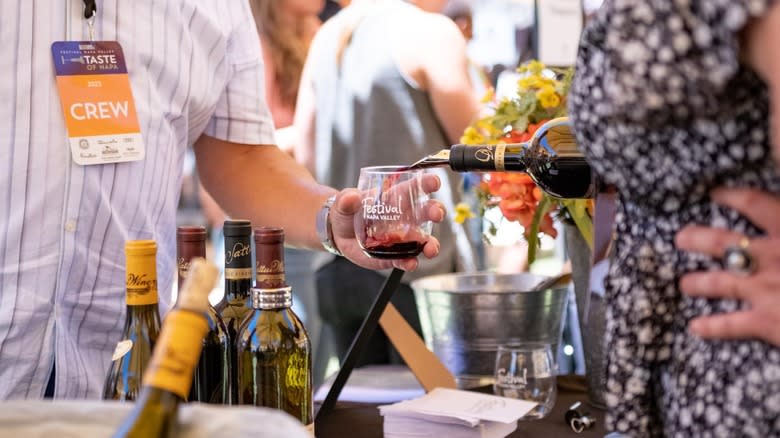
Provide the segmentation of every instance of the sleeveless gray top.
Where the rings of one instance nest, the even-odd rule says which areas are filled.
[[[333,23],[321,29],[318,50],[309,52],[316,98],[316,179],[338,189],[357,186],[360,167],[379,165],[409,164],[449,144],[435,115],[429,96],[401,71],[393,57],[392,41],[394,32],[402,32],[408,24],[403,21],[411,14],[422,13],[417,8],[401,1],[387,1],[359,11],[347,8],[332,18]],[[440,239],[440,255],[431,261],[421,256],[418,270],[405,276],[406,281],[425,275],[452,272],[458,267],[472,268],[474,259],[462,228],[451,221],[454,203],[459,202],[460,176],[448,171],[438,170],[443,186],[434,196],[445,204],[449,217],[434,226],[434,235]],[[338,53],[348,26],[354,26],[351,38],[342,53],[341,68],[337,64]],[[355,13],[363,14],[355,26]],[[459,261],[459,252],[467,259]]]

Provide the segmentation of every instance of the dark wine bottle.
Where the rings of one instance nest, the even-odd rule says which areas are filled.
[[[179,403],[183,401],[189,393],[194,369],[199,359],[203,338],[208,330],[208,323],[205,316],[208,305],[208,295],[215,283],[218,273],[217,268],[200,258],[193,260],[191,273],[180,291],[176,306],[166,317],[159,341],[155,347],[152,358],[143,380],[143,386],[139,397],[132,411],[119,427],[113,438],[164,438],[176,435],[176,422]]]
[[[578,148],[568,118],[559,118],[550,121],[541,126],[529,141],[524,143],[485,145],[468,145],[458,144],[427,157],[408,167],[421,168],[448,166],[456,172],[478,171],[491,171],[526,172],[545,193],[557,198],[592,198],[595,194],[595,186],[591,168]]]
[[[126,260],[126,319],[123,331],[122,340],[117,343],[104,384],[103,398],[109,400],[132,401],[136,399],[141,389],[143,374],[150,360],[154,346],[159,334],[160,328],[156,271],[156,242],[152,240],[127,241],[125,246]]]
[[[239,403],[280,409],[297,418],[314,434],[313,409],[311,345],[306,330],[298,317],[292,310],[292,292],[285,280],[283,252],[284,231],[278,228],[259,228],[254,230],[257,259],[257,286],[251,290],[253,311],[243,322],[237,342],[238,354],[238,370]]]
[[[209,330],[204,338],[200,358],[194,374],[189,400],[207,403],[226,404],[230,401],[230,376],[231,372],[230,351],[230,341],[226,326],[213,306],[209,304],[206,313]],[[195,258],[206,258],[206,228],[197,226],[184,226],[177,228],[177,249],[178,285],[180,291],[189,272],[191,260]]]
[[[252,259],[251,240],[252,230],[251,223],[246,220],[226,220],[223,226],[223,230],[225,242],[225,268],[224,273],[225,281],[223,298],[215,307],[227,329],[230,342],[230,364],[236,364],[236,341],[239,328],[242,321],[252,310],[250,299],[250,291],[252,284]],[[236,380],[235,373],[231,373],[230,405],[237,403]]]

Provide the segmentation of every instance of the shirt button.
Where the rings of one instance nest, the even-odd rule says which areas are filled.
[[[71,219],[67,221],[64,226],[65,231],[70,232],[74,232],[76,229],[76,221],[72,219]]]

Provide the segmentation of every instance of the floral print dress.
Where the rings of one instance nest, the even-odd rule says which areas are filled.
[[[768,90],[762,80],[739,62],[739,32],[750,18],[767,13],[772,0],[607,0],[586,28],[581,45],[575,79],[569,98],[570,111],[581,147],[602,181],[617,186],[621,199],[616,220],[616,238],[607,285],[607,429],[633,436],[666,436],[761,437],[780,436],[780,349],[760,341],[716,341],[700,339],[688,333],[686,326],[693,317],[738,310],[746,304],[733,300],[693,298],[682,295],[677,285],[682,274],[692,271],[724,269],[720,260],[701,255],[681,253],[674,247],[674,234],[688,223],[730,228],[752,237],[761,232],[740,215],[711,203],[707,193],[718,186],[752,186],[780,194],[780,178],[771,155]]]

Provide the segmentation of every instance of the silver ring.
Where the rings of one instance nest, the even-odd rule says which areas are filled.
[[[737,245],[726,248],[723,259],[725,267],[730,272],[743,275],[749,275],[753,273],[755,269],[755,263],[749,249],[750,241],[747,237],[743,237]]]

